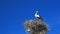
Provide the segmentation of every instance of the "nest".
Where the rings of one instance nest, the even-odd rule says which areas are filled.
[[[47,24],[42,21],[37,20],[39,21],[32,20],[29,20],[25,21],[24,25],[26,29],[29,34],[46,34],[48,30],[47,25]]]

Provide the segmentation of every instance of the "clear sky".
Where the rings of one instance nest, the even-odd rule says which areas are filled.
[[[47,21],[48,26],[49,24],[49,29],[50,29],[48,33],[49,34],[60,34],[60,0],[0,0],[0,34],[26,34],[23,23],[24,20],[33,19],[35,19],[34,14],[37,9],[39,12],[39,16],[40,14],[46,23]]]

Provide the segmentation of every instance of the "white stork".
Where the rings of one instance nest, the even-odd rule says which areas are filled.
[[[38,15],[38,11],[36,11],[35,16],[37,18],[43,20],[42,17]]]

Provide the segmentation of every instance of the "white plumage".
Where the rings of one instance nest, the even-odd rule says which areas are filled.
[[[35,16],[36,18],[40,19],[40,16],[38,15],[38,11],[36,11]]]

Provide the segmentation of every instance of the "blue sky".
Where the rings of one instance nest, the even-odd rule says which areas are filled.
[[[39,16],[40,14],[46,23],[47,21],[48,26],[49,24],[49,29],[50,29],[48,33],[49,34],[60,34],[60,0],[0,0],[0,34],[26,34],[23,23],[25,20],[31,19],[35,19],[34,14],[37,9],[39,12]]]

